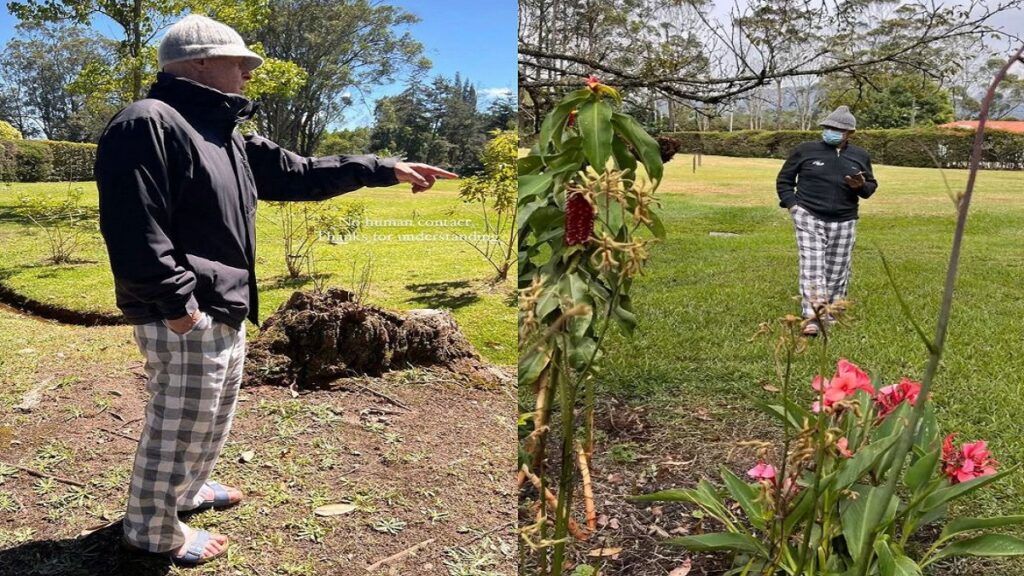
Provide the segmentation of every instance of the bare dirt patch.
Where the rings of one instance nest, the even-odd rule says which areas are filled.
[[[368,565],[423,542],[432,541],[404,560],[382,567],[376,574],[511,575],[516,567],[513,490],[509,474],[515,463],[515,403],[511,383],[490,387],[472,386],[473,378],[438,367],[389,372],[383,376],[340,379],[298,395],[285,387],[247,386],[243,390],[229,441],[212,477],[242,490],[246,500],[229,510],[205,511],[183,519],[191,525],[228,534],[232,541],[232,554],[192,573],[216,575],[366,575]],[[41,395],[27,410],[0,414],[0,460],[85,484],[79,487],[0,465],[0,575],[148,575],[176,573],[165,560],[120,551],[120,519],[127,500],[127,484],[146,399],[141,361],[114,366],[82,362],[59,373],[37,374]],[[321,518],[313,510],[335,502],[352,504],[352,513]],[[66,327],[69,346],[90,329]],[[110,342],[110,346],[131,346],[127,338]]]

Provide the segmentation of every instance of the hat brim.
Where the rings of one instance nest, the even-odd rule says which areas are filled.
[[[249,72],[262,65],[264,60],[261,56],[242,46],[210,46],[199,49],[185,57],[175,59],[163,62],[162,68],[172,63],[190,60],[219,57],[242,57]]]
[[[833,129],[843,131],[855,132],[857,130],[854,128],[844,127],[833,124],[825,123],[824,122],[819,124],[820,127]]]

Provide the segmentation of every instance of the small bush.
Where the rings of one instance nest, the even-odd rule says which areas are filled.
[[[922,129],[896,129],[859,131],[853,136],[852,142],[868,150],[874,163],[900,166],[935,168],[968,168],[974,131],[959,129],[926,128]],[[819,131],[762,131],[744,130],[732,132],[680,132],[663,134],[659,140],[668,138],[679,143],[678,153],[695,153],[739,157],[772,158],[786,158],[795,147],[802,142],[820,139]],[[1024,134],[989,129],[986,133],[981,167],[987,169],[1024,170]]]
[[[27,140],[17,141],[15,148],[15,179],[20,182],[31,182],[48,181],[53,171],[53,156],[50,148],[45,142]]]
[[[22,139],[22,133],[10,124],[0,119],[0,139],[5,140],[18,140]]]
[[[97,147],[93,144],[57,141],[20,140],[0,138],[0,181],[36,182],[45,181],[79,181],[92,180]]]

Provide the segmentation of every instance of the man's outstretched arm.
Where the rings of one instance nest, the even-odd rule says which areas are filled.
[[[287,150],[267,139],[259,136],[246,136],[245,141],[246,155],[256,183],[258,197],[263,200],[282,201],[309,201],[326,199],[365,187],[387,187],[403,182],[411,183],[413,193],[429,189],[438,178],[455,178],[457,175],[429,165],[403,162],[396,158],[379,158],[374,155],[304,157]]]

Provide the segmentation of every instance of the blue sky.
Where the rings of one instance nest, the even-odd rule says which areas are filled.
[[[484,98],[505,90],[514,92],[516,84],[517,42],[517,2],[513,0],[493,0],[486,2],[467,0],[390,0],[390,4],[399,6],[420,17],[421,22],[408,28],[412,35],[424,45],[425,54],[434,64],[428,76],[440,74],[451,77],[457,72],[476,86],[485,106],[490,101]],[[373,100],[382,96],[396,94],[404,88],[402,84],[379,87],[367,96],[369,101],[364,104],[357,101],[349,110],[345,123],[347,127],[372,124]],[[16,33],[17,19],[6,11],[6,0],[0,0],[0,47]],[[94,26],[101,34],[110,35],[115,27],[98,20]]]

